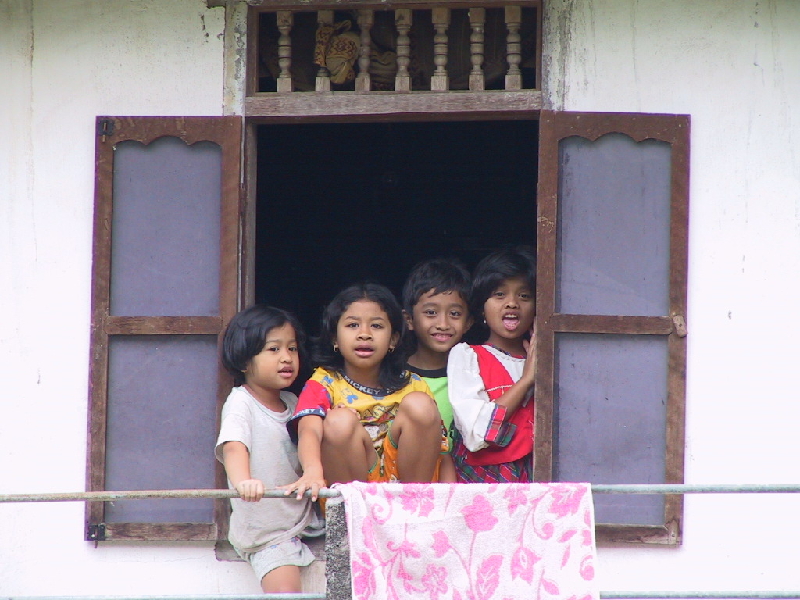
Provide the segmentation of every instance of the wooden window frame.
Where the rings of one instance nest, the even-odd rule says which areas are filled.
[[[240,200],[242,121],[241,117],[98,117],[96,135],[96,177],[92,276],[91,353],[89,376],[89,419],[87,445],[86,486],[89,491],[105,491],[106,439],[106,422],[108,399],[109,338],[116,335],[221,335],[224,326],[239,307],[240,231]],[[189,145],[203,141],[215,142],[221,149],[220,298],[218,315],[212,316],[110,316],[111,248],[113,197],[114,152],[116,144],[125,141],[136,141],[146,145],[164,136],[179,138]],[[217,540],[226,538],[229,507],[227,500],[214,500],[214,523],[104,523],[105,503],[86,503],[86,540],[140,540],[163,541],[188,540]],[[230,378],[220,365],[218,379],[217,416],[231,386]],[[216,464],[215,487],[227,487],[224,470]],[[214,462],[213,450],[209,448],[209,460]]]
[[[518,109],[515,98],[503,93],[496,97],[492,109],[484,112],[468,102],[444,107],[429,107],[428,112],[401,112],[385,113],[365,111],[359,114],[325,114],[322,110],[300,115],[264,114],[257,110],[247,119],[248,191],[248,216],[246,220],[244,269],[247,295],[252,301],[254,286],[254,258],[250,249],[254,244],[256,126],[263,123],[357,122],[539,119],[539,178],[537,194],[537,270],[538,356],[536,382],[537,407],[534,476],[536,481],[551,481],[553,476],[553,417],[555,334],[564,332],[667,335],[669,364],[666,433],[665,483],[684,483],[688,226],[690,119],[684,115],[651,115],[639,113],[579,113]],[[670,292],[669,315],[655,317],[566,315],[555,313],[555,276],[558,182],[558,140],[577,134],[593,141],[605,133],[623,133],[638,141],[650,138],[671,144]],[[597,524],[597,539],[600,544],[618,543],[668,545],[681,545],[683,521],[683,495],[666,495],[663,526]]]
[[[631,334],[667,336],[668,367],[666,418],[666,448],[664,483],[684,483],[686,359],[687,271],[690,118],[685,115],[659,115],[612,113],[577,113],[542,111],[540,118],[537,244],[538,263],[537,302],[537,343],[535,480],[550,481],[553,475],[553,458],[555,333]],[[649,317],[616,315],[606,316],[560,314],[556,312],[556,251],[558,224],[559,141],[571,136],[578,136],[593,141],[607,133],[622,133],[637,141],[653,138],[671,145],[670,206],[669,315]],[[682,537],[683,499],[682,495],[666,495],[663,526],[597,525],[597,542],[617,542],[679,545]]]

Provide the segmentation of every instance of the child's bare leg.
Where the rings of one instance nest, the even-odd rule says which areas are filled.
[[[337,482],[348,482],[356,480],[366,481],[369,472],[377,460],[377,454],[372,444],[371,438],[360,422],[359,418],[352,410],[345,408],[335,408],[329,412],[323,422],[323,435],[321,447],[321,455],[326,482],[330,485]]]
[[[431,482],[441,450],[442,429],[440,413],[434,400],[423,392],[411,392],[402,399],[391,428],[390,434],[398,447],[398,474],[402,482]]]
[[[286,565],[277,568],[267,573],[261,580],[261,588],[264,593],[298,593],[302,591],[301,587],[300,568],[293,565]]]
[[[451,455],[449,454],[442,454],[439,469],[439,475],[438,482],[445,483],[457,483],[457,477],[454,463]]]

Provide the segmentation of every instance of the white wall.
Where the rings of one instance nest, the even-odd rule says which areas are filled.
[[[795,0],[730,1],[726,0],[546,0],[546,88],[552,108],[579,111],[619,111],[691,114],[692,122],[689,273],[687,436],[687,483],[800,483],[800,437],[797,433],[800,411],[796,364],[800,334],[800,149],[800,3]],[[796,566],[800,496],[714,496],[687,496],[684,546],[679,549],[601,549],[599,571],[603,590],[800,589],[800,572]]]
[[[94,162],[94,120],[96,115],[223,115],[223,49],[224,9],[207,9],[205,0],[0,0],[0,315],[0,403],[0,493],[79,491],[84,488]],[[220,593],[254,593],[259,591],[247,564],[216,561],[212,544],[105,544],[97,548],[83,541],[83,503],[61,504],[0,504],[0,594],[53,595]]]
[[[795,311],[800,304],[800,150],[800,4],[794,0],[546,0],[546,95],[551,107],[568,110],[686,113],[692,115],[687,481],[698,483],[800,483],[797,386],[794,362],[800,329]],[[223,10],[206,8],[205,0],[0,0],[0,316],[0,402],[0,494],[83,490],[84,485],[93,176],[93,129],[95,115],[214,115],[223,114]],[[216,562],[210,544],[103,544],[98,549],[83,541],[83,505],[71,504],[0,505],[0,593],[34,595],[257,593],[246,564]],[[800,537],[799,496],[688,496],[684,547],[600,549],[602,589],[800,589],[794,541]]]

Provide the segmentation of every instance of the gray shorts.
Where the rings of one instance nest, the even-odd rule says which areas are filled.
[[[237,550],[238,554],[245,560],[249,562],[260,582],[263,577],[271,571],[282,566],[292,565],[299,566],[307,566],[313,562],[315,558],[310,549],[298,538],[294,537],[282,543],[268,546],[257,552],[251,553]]]

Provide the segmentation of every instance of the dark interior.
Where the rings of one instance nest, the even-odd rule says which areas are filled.
[[[316,335],[322,308],[339,290],[353,282],[368,279],[385,284],[399,296],[407,272],[420,260],[439,256],[458,257],[471,270],[486,253],[502,245],[535,244],[538,121],[261,125],[258,132],[258,188],[256,248],[256,301],[273,304],[297,313],[310,335]]]

